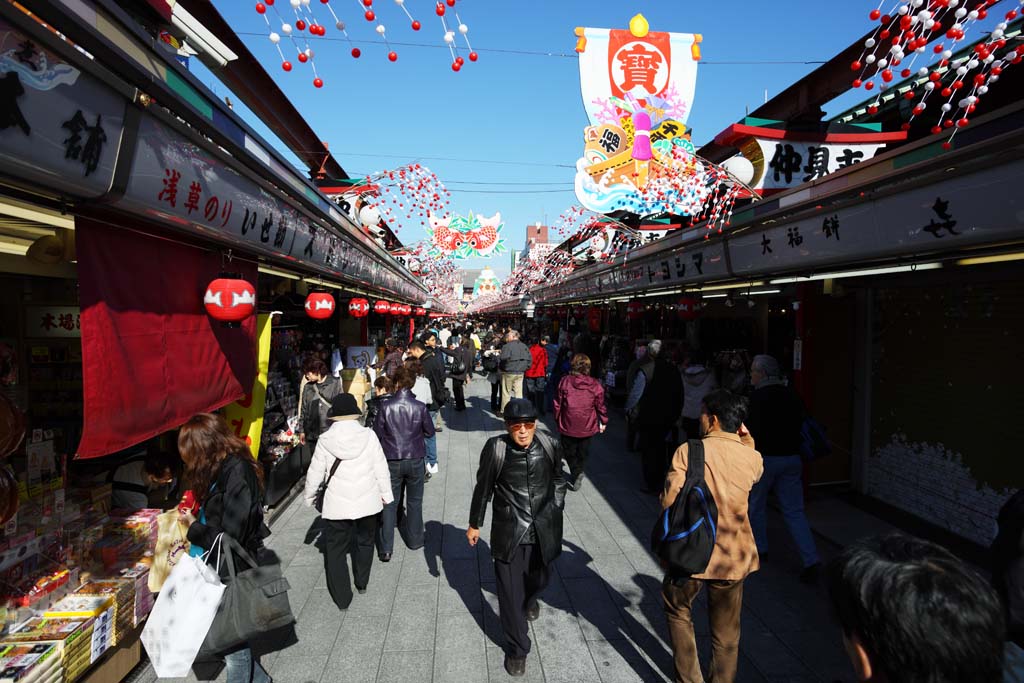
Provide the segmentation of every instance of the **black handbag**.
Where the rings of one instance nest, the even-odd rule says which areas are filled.
[[[294,624],[296,620],[289,603],[287,591],[291,588],[278,563],[261,566],[231,537],[221,534],[221,556],[227,563],[228,577],[219,608],[201,649],[200,653],[207,656],[224,652],[248,642],[261,634]],[[235,558],[242,560],[249,568],[236,573]],[[218,572],[221,559],[218,557]]]
[[[319,485],[314,498],[314,508],[320,513],[322,513],[325,498],[328,486],[330,481],[333,477],[340,464],[341,460],[339,459],[335,459],[329,474]]]

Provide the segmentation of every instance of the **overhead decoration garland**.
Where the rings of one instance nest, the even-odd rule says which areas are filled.
[[[1004,21],[998,23],[986,40],[976,43],[972,53],[954,60],[954,53],[978,22],[986,18],[990,8],[1001,0],[986,0],[970,11],[965,0],[912,0],[895,4],[890,11],[883,13],[880,7],[871,11],[869,18],[878,23],[872,36],[865,40],[863,55],[851,63],[851,69],[859,74],[852,83],[853,87],[878,92],[878,99],[867,108],[870,115],[877,113],[883,92],[890,87],[897,76],[928,78],[919,88],[906,91],[902,96],[909,101],[918,100],[911,111],[910,121],[928,111],[938,111],[938,117],[931,130],[934,135],[949,129],[950,136],[943,146],[949,150],[957,130],[967,126],[981,99],[1007,66],[1018,64],[1024,59],[1024,44],[1008,50],[1004,35],[1009,22],[1019,17],[1024,0],[1016,0],[1017,8],[1006,12]],[[943,31],[945,40],[933,46],[931,51],[941,59],[931,67],[924,65],[914,70],[916,60],[927,61],[929,35]],[[938,104],[928,102],[936,91],[943,102]],[[909,129],[909,120],[903,127]]]
[[[286,72],[291,72],[294,66],[281,47],[282,38],[290,41],[299,64],[309,64],[314,74],[313,85],[317,88],[323,88],[324,82],[317,73],[314,59],[314,52],[305,33],[315,37],[327,36],[327,24],[316,16],[313,9],[316,3],[311,0],[289,0],[290,9],[294,14],[294,20],[283,15],[279,10],[276,0],[263,0],[255,4],[256,12],[264,17],[269,33],[268,37],[277,49],[281,60],[281,68]],[[469,28],[454,9],[458,0],[447,0],[435,2],[434,11],[441,24],[443,40],[452,57],[451,70],[459,72],[467,60],[461,55],[456,35],[456,30],[462,37],[469,61],[476,62],[480,56],[473,49],[468,36]],[[375,30],[387,49],[387,57],[392,63],[398,60],[398,54],[389,43],[386,26],[378,18],[373,8],[373,0],[353,0],[364,20],[371,23],[377,22]],[[336,12],[330,0],[318,0],[331,15],[333,25],[349,43],[351,57],[359,59],[362,51],[352,43],[346,23]],[[410,22],[413,31],[421,31],[422,25],[405,6],[405,0],[393,0]],[[447,18],[450,8],[455,20],[454,31],[450,26]],[[278,26],[273,25],[268,14],[269,9],[276,18]]]
[[[413,163],[394,169],[374,173],[367,178],[368,186],[364,193],[376,196],[375,203],[380,212],[380,216],[397,232],[403,225],[417,221],[426,229],[429,225],[428,219],[430,215],[447,215],[451,202],[451,194],[438,177],[427,167],[417,163]]]
[[[456,215],[445,218],[438,217],[432,213],[428,214],[429,224],[426,229],[432,245],[430,256],[449,256],[459,259],[474,257],[486,258],[506,252],[505,240],[501,239],[500,233],[504,226],[499,212],[489,218],[478,216],[470,212],[467,217]]]

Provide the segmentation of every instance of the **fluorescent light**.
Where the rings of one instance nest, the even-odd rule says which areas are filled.
[[[26,255],[29,248],[30,244],[24,244],[0,241],[0,253],[10,254],[22,256]]]
[[[906,266],[899,266],[841,272],[828,273],[809,276],[802,276],[774,279],[770,280],[769,284],[775,285],[813,281],[879,275],[938,269],[942,268],[942,263],[933,262]]]
[[[956,261],[956,265],[962,266],[979,265],[992,263],[1007,262],[1011,261],[1024,260],[1024,252],[1013,253],[979,257],[975,257],[960,259]]]
[[[741,289],[751,287],[762,286],[766,284],[764,281],[753,281],[751,282],[747,282],[701,287],[689,288],[684,291],[689,292],[716,291],[721,290]]]
[[[771,289],[769,290],[764,290],[748,292],[748,296],[775,294],[782,292],[780,289]]]
[[[303,278],[303,281],[309,284],[331,288],[339,290],[343,290],[345,288],[343,286],[332,282],[323,281],[319,279],[311,278]]]
[[[300,276],[282,271],[277,270],[262,266],[258,266],[258,272],[289,279],[300,280]]]
[[[706,299],[725,298],[731,295],[727,294],[711,294],[709,295],[705,295],[701,298]]]

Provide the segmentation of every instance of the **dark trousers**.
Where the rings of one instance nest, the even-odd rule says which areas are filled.
[[[514,658],[523,658],[527,656],[531,648],[525,611],[527,606],[534,602],[547,585],[550,577],[549,567],[544,563],[539,547],[535,544],[524,544],[518,546],[509,562],[494,560],[500,620],[506,640],[505,654]]]
[[[368,583],[373,560],[374,538],[377,528],[377,514],[353,520],[323,520],[325,527],[325,568],[328,587],[331,597],[340,609],[346,609],[351,603],[353,595],[348,566],[348,558],[354,542],[352,574],[356,588],[365,588]]]
[[[493,411],[498,411],[500,408],[500,393],[501,389],[500,382],[491,383],[491,407]]]
[[[665,426],[639,425],[638,430],[640,434],[639,441],[643,472],[646,488],[650,491],[660,491],[663,487],[668,464],[666,455],[667,449],[665,439],[671,427]]]
[[[743,580],[706,580],[690,579],[677,585],[667,580],[663,584],[663,604],[668,623],[676,671],[676,681],[683,683],[703,683],[692,617],[692,605],[703,586],[708,588],[708,615],[710,624],[712,660],[710,664],[708,680],[712,680],[716,683],[733,683],[736,677],[740,636]]]
[[[455,405],[455,410],[460,411],[464,411],[466,408],[464,391],[465,383],[464,379],[453,378],[452,381],[453,394]]]
[[[590,441],[592,437],[574,437],[562,434],[561,437],[561,442],[563,449],[563,456],[569,467],[573,479],[584,472],[585,463],[588,457]]]
[[[425,477],[424,458],[400,460],[388,460],[394,502],[385,505],[381,516],[382,520],[378,534],[377,543],[378,552],[389,553],[393,552],[398,509],[404,492],[406,503],[404,521],[410,549],[416,549],[424,546],[424,526],[422,509]]]

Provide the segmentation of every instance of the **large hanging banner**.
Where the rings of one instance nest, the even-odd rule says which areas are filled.
[[[456,215],[442,218],[432,213],[428,214],[429,225],[427,233],[431,243],[430,255],[437,257],[448,257],[458,259],[473,257],[485,258],[504,253],[507,249],[501,235],[503,227],[500,212],[489,218],[470,213],[466,216]]]
[[[693,103],[702,36],[698,34],[651,32],[645,18],[638,14],[630,22],[630,30],[583,28],[576,28],[582,94],[586,111],[592,125],[601,125],[606,117],[602,112],[613,98],[620,100],[632,97],[646,104],[671,109],[672,118],[681,123],[685,123]]]
[[[261,313],[257,318],[257,376],[249,393],[237,402],[225,406],[225,418],[235,434],[247,442],[254,458],[258,458],[261,440],[268,378],[270,349],[271,345],[271,315]]]

